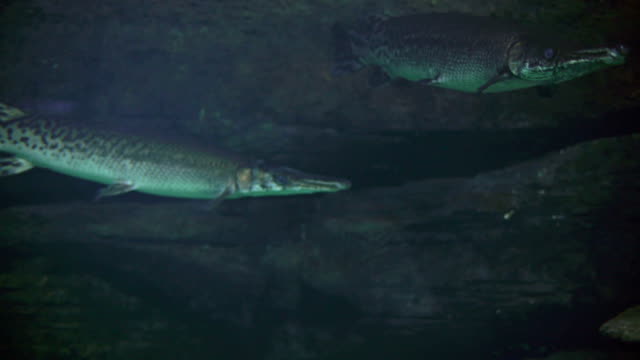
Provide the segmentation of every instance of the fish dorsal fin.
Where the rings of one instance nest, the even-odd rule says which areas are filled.
[[[26,116],[26,114],[20,110],[16,108],[10,106],[3,103],[0,103],[0,123],[4,122],[8,122],[22,117]]]

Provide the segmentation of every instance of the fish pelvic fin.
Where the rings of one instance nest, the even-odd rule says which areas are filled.
[[[3,103],[0,103],[0,123],[7,122],[20,118],[25,116],[26,114],[19,109],[14,107],[12,107]]]
[[[14,175],[22,173],[29,170],[35,166],[28,161],[24,159],[16,157],[6,157],[4,158],[0,158],[0,177]]]
[[[130,181],[119,181],[109,185],[99,190],[94,200],[97,201],[105,197],[119,195],[133,191],[137,188],[134,183]]]

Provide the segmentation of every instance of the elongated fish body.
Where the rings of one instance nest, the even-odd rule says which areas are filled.
[[[535,32],[528,28],[496,19],[458,14],[421,14],[397,17],[372,17],[351,27],[338,24],[334,25],[335,59],[334,73],[339,74],[356,71],[366,66],[373,65],[380,67],[388,76],[466,92],[503,92],[535,86],[558,83],[582,76],[603,68],[624,63],[627,50],[624,46],[572,50],[557,45],[556,39]]]
[[[18,109],[0,103],[0,152],[9,153],[11,157],[0,158],[0,175],[10,175],[23,172],[33,167],[40,167],[64,174],[108,185],[98,196],[108,196],[133,191],[163,196],[200,199],[237,198],[251,196],[292,195],[339,191],[350,187],[349,181],[309,174],[287,168],[270,168],[261,164],[244,161],[219,153],[117,133],[67,125],[57,120],[25,115]]]

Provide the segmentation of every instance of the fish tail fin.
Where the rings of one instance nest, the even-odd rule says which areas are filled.
[[[355,32],[348,30],[343,24],[337,23],[332,26],[332,32],[334,51],[334,63],[332,71],[333,75],[337,76],[355,72],[361,69],[363,65],[360,61],[358,56],[354,52],[353,42],[360,37],[354,37]]]
[[[6,122],[23,117],[27,115],[19,109],[17,108],[12,107],[3,103],[0,103],[0,123]]]

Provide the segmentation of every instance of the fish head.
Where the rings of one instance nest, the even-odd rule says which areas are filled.
[[[508,55],[508,65],[510,72],[516,77],[528,81],[538,82],[542,85],[558,83],[573,79],[607,67],[624,64],[628,49],[625,45],[610,47],[586,48],[579,48],[572,50],[560,47],[551,47],[537,46],[530,42],[518,41],[510,49]]]
[[[287,167],[268,167],[260,164],[254,166],[241,168],[237,171],[236,180],[236,191],[229,197],[277,196],[298,195],[329,192],[335,192],[349,189],[351,185],[348,180],[312,174],[307,173]]]

